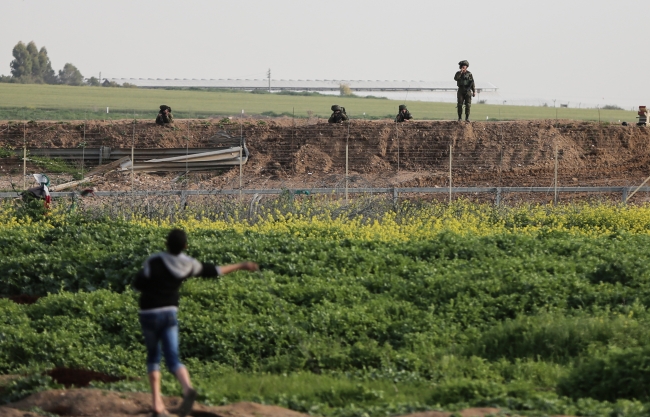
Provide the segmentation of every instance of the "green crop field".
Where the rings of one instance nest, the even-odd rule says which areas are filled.
[[[38,372],[60,366],[80,367],[124,377],[143,377],[145,356],[137,318],[137,294],[129,287],[132,277],[148,254],[162,250],[165,235],[172,225],[185,228],[190,236],[189,256],[221,264],[250,259],[261,263],[260,273],[237,272],[219,280],[191,279],[183,285],[180,313],[182,354],[200,390],[200,401],[217,405],[245,399],[275,404],[316,415],[339,416],[383,416],[429,409],[457,410],[469,406],[495,406],[523,415],[647,416],[650,410],[650,334],[650,261],[650,207],[608,205],[499,207],[458,202],[451,205],[408,202],[397,205],[378,202],[361,217],[359,207],[314,200],[295,201],[279,199],[262,202],[257,216],[247,217],[247,204],[228,203],[191,207],[175,215],[173,223],[163,217],[142,217],[140,213],[80,212],[63,207],[44,217],[28,207],[0,207],[0,295],[30,294],[44,296],[32,305],[20,305],[0,297],[0,374],[23,375],[0,390],[1,403],[56,385]],[[96,385],[113,390],[147,390],[146,380],[130,378],[121,382]],[[169,374],[164,375],[164,393],[178,395],[179,389]]]
[[[317,95],[307,96],[275,94],[256,94],[245,92],[219,92],[211,91],[59,86],[51,85],[29,85],[0,83],[0,120],[75,120],[92,119],[155,118],[159,104],[166,104],[172,107],[176,116],[182,118],[196,118],[240,115],[243,109],[247,115],[280,115],[301,117],[316,116],[323,118],[329,117],[331,104],[344,105],[352,118],[393,118],[397,111],[398,101],[382,99]],[[472,104],[472,115],[474,120],[507,120],[566,119],[599,121],[598,109],[582,109],[501,105]],[[456,120],[455,103],[407,101],[409,109],[416,119],[441,120]],[[610,123],[635,122],[636,112],[621,110],[600,110],[600,121]]]

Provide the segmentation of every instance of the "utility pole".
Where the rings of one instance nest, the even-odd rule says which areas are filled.
[[[271,69],[269,68],[267,72],[268,84],[269,94],[271,91]]]

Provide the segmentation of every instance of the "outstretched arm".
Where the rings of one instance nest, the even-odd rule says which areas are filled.
[[[239,270],[254,271],[260,270],[258,264],[250,261],[247,261],[239,263],[221,266],[219,268],[222,275],[225,275]]]

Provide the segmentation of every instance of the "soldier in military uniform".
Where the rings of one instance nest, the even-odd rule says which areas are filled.
[[[166,105],[160,105],[160,110],[156,118],[156,124],[163,125],[163,124],[172,123],[173,121],[172,108]]]
[[[410,113],[407,109],[406,105],[399,105],[399,112],[395,118],[395,122],[399,123],[410,120],[412,119],[412,115]]]
[[[457,83],[458,88],[457,95],[457,101],[458,121],[461,121],[463,104],[465,106],[465,113],[466,121],[469,122],[469,118],[472,98],[475,96],[475,83],[472,74],[467,70],[469,63],[467,60],[459,61],[460,70],[455,74],[454,79]]]
[[[328,121],[328,123],[341,123],[348,120],[348,116],[347,115],[344,107],[338,105],[334,105],[330,108],[333,112],[331,116]]]

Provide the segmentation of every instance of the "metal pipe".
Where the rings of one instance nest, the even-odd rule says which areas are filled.
[[[452,192],[459,193],[496,193],[498,188],[504,193],[548,193],[548,187],[455,187]],[[180,196],[182,191],[187,195],[237,195],[241,190],[231,189],[223,189],[221,190],[175,190],[153,191],[134,191],[135,196]],[[621,193],[626,196],[630,188],[618,186],[608,186],[604,187],[558,187],[559,192],[571,192],[588,193],[592,192],[603,193]],[[444,188],[422,187],[413,187],[409,188],[399,188],[399,193],[425,193],[436,194],[449,192]],[[395,188],[350,188],[349,193],[382,193],[391,194],[395,193]],[[246,194],[277,195],[288,191],[284,189],[249,189],[242,192]],[[122,196],[128,196],[130,191],[99,191],[94,193],[100,197]],[[330,194],[340,192],[338,188],[315,188],[309,190],[311,194]],[[0,192],[0,198],[15,198],[21,195],[17,192]],[[75,192],[51,192],[52,197],[71,197]],[[650,187],[644,187],[639,191],[650,192]]]

